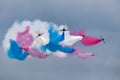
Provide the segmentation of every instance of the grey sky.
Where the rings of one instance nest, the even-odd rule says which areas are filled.
[[[120,1],[118,0],[58,0],[7,0],[0,0],[0,53],[0,80],[53,80],[104,80],[120,80],[120,52],[119,47],[120,47],[119,43],[120,39],[119,35],[120,33]],[[2,48],[2,41],[7,30],[13,24],[15,20],[21,21],[25,20],[29,20],[32,21],[37,19],[39,19],[50,22],[53,22],[60,25],[64,24],[68,25],[70,29],[76,30],[79,29],[84,28],[88,34],[93,35],[99,37],[99,35],[101,35],[105,38],[106,42],[106,44],[101,43],[95,46],[89,47],[85,47],[80,44],[79,45],[83,50],[85,52],[92,52],[96,54],[96,56],[89,59],[84,60],[77,57],[70,57],[63,59],[58,59],[60,58],[50,56],[49,58],[45,60],[33,59],[23,61],[11,60],[10,60],[4,52]]]

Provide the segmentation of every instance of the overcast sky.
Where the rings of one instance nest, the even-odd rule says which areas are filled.
[[[120,41],[120,36],[119,38],[120,30],[120,1],[118,0],[0,0],[0,53],[0,80],[120,80]],[[105,44],[101,42],[95,46],[90,47],[86,47],[78,43],[81,48],[82,48],[84,52],[92,52],[96,54],[97,55],[93,57],[85,60],[84,59],[80,59],[77,57],[70,57],[63,59],[62,59],[55,57],[50,56],[49,58],[42,60],[37,59],[33,58],[34,59],[28,59],[24,61],[10,60],[4,52],[2,46],[2,41],[6,32],[12,25],[16,20],[20,22],[24,20],[28,20],[33,21],[37,19],[39,19],[44,21],[53,22],[56,24],[61,25],[65,24],[66,25],[72,30],[79,30],[84,28],[88,34],[99,37],[99,35],[102,35],[105,39],[106,43]]]

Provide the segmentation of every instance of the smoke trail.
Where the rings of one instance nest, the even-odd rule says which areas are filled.
[[[3,46],[4,50],[8,55],[8,56],[13,59],[23,60],[27,58],[29,56],[43,59],[48,57],[48,55],[54,55],[60,57],[66,57],[73,54],[80,56],[84,56],[78,53],[82,53],[77,49],[76,51],[76,48],[72,47],[73,44],[77,42],[82,40],[84,37],[81,35],[71,35],[69,30],[67,26],[65,25],[61,25],[59,26],[53,23],[51,23],[39,20],[36,20],[32,22],[30,21],[24,21],[20,23],[16,21],[15,22],[8,30],[3,41]],[[90,56],[89,54],[88,56]]]

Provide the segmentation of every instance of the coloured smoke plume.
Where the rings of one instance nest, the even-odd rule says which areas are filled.
[[[23,60],[30,58],[35,58],[44,59],[52,55],[62,58],[64,58],[68,56],[72,56],[75,55],[81,58],[88,58],[95,55],[92,53],[83,53],[80,49],[79,47],[73,47],[74,43],[79,42],[84,45],[86,46],[90,46],[95,45],[102,41],[104,39],[93,37],[88,35],[84,33],[86,32],[82,30],[78,32],[71,31],[66,25],[61,25],[59,26],[53,23],[48,22],[39,20],[36,20],[32,22],[30,21],[24,21],[20,23],[16,21],[8,30],[3,41],[3,47],[5,52],[8,56],[8,57],[12,59]]]

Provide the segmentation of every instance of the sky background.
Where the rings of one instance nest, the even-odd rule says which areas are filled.
[[[119,37],[120,31],[120,0],[0,0],[0,80],[120,80],[120,35]],[[56,24],[61,25],[65,25],[69,26],[69,29],[72,30],[79,31],[79,30],[84,28],[86,31],[86,33],[94,36],[99,37],[99,35],[102,35],[105,39],[106,43],[101,42],[95,46],[87,47],[84,46],[79,43],[78,44],[84,52],[90,52],[95,53],[96,56],[92,57],[88,59],[81,59],[75,56],[70,57],[63,59],[51,56],[46,59],[42,60],[33,58],[34,59],[28,59],[24,61],[13,60],[9,59],[3,50],[2,46],[2,42],[5,34],[15,21],[16,20],[20,22],[24,20],[28,20],[33,21],[37,19],[39,19],[43,21],[53,22]]]

